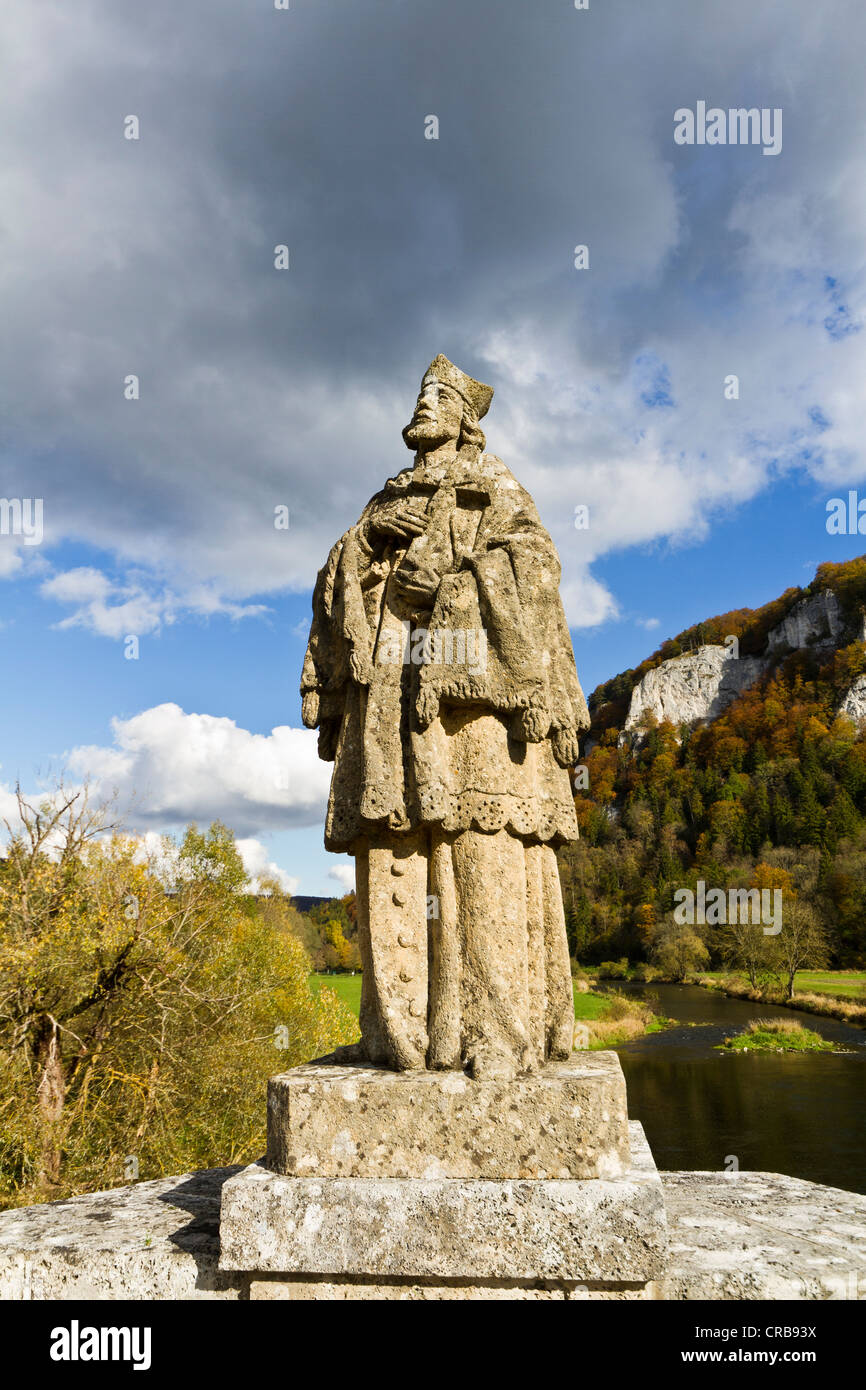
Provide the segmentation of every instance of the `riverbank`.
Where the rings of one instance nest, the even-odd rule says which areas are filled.
[[[841,1021],[866,1028],[866,971],[801,971],[796,974],[794,993],[791,999],[781,987],[755,989],[742,973],[726,971],[689,973],[683,980],[676,980],[647,965],[629,966],[628,961],[620,961],[608,967],[589,968],[583,976],[593,989],[600,981],[620,982],[630,985],[692,985],[722,993],[730,997],[760,1004],[770,1004]]]
[[[592,1050],[612,1048],[673,1026],[673,1021],[655,1013],[645,1001],[619,991],[612,991],[602,994],[589,990],[582,993],[575,983],[576,1046],[580,1045]],[[581,1038],[579,1031],[582,1024],[587,1034]]]
[[[866,1031],[836,1018],[811,1018],[782,1006],[727,996],[722,990],[654,981],[648,984],[621,985],[622,991],[641,995],[655,1012],[677,1020],[673,1028],[629,1042],[617,1049],[628,1087],[630,1114],[643,1124],[660,1169],[727,1170],[733,1155],[742,1170],[777,1172],[866,1193],[866,1165],[863,1142],[862,1098],[866,1081]],[[807,1026],[832,1045],[831,1050],[778,1052],[750,1050],[747,1057],[720,1047],[729,1038],[744,1032],[754,1020],[774,1017]]]
[[[759,1004],[771,1004],[801,1012],[835,1019],[860,1027],[866,1027],[866,1002],[838,996],[828,993],[795,991],[792,999],[781,989],[756,990],[746,979],[733,975],[716,976],[707,974],[689,976],[686,983],[725,994],[729,997],[745,1000]]]

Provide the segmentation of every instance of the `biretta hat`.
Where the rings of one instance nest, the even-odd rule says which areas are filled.
[[[494,389],[468,376],[441,353],[434,358],[424,376],[432,374],[441,382],[457,390],[471,406],[479,420],[487,413],[494,393]]]

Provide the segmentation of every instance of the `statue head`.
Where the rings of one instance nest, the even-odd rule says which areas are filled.
[[[402,432],[407,447],[423,454],[453,443],[456,452],[477,457],[485,446],[485,438],[478,421],[486,414],[493,396],[493,389],[466,375],[440,353],[431,363],[423,378],[412,419]]]

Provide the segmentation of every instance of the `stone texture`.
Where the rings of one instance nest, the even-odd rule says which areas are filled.
[[[312,624],[301,684],[303,721],[319,731],[319,755],[334,762],[325,834],[327,848],[356,858],[358,941],[362,959],[361,1040],[350,1056],[398,1070],[449,1069],[488,1079],[507,1079],[568,1057],[572,1044],[573,1011],[566,932],[554,847],[578,836],[568,768],[579,758],[578,734],[590,724],[559,592],[560,562],[531,498],[499,459],[485,452],[480,424],[494,393],[439,354],[428,367],[404,441],[414,452],[414,465],[389,479],[331,551],[314,591]]]
[[[843,630],[843,619],[837,598],[833,590],[825,590],[802,600],[794,606],[788,614],[768,635],[767,652],[771,654],[810,647],[832,647]]]
[[[845,715],[859,723],[866,719],[866,674],[858,677],[846,694],[838,712]]]
[[[222,1299],[246,1296],[248,1277],[218,1270],[220,1193],[225,1180],[241,1171],[235,1166],[197,1172],[74,1197],[68,1200],[0,1212],[0,1300],[100,1299]]]
[[[262,1279],[218,1270],[220,1194],[226,1179],[240,1172],[238,1168],[222,1168],[147,1182],[55,1203],[0,1212],[0,1299],[230,1299],[254,1297],[398,1299],[571,1299],[662,1296],[671,1299],[850,1299],[866,1297],[866,1196],[770,1173],[667,1172],[660,1174],[668,1215],[670,1255],[664,1279],[660,1286],[639,1290],[564,1281],[490,1281],[470,1291],[458,1281],[416,1280]]]
[[[260,1301],[386,1301],[524,1301],[651,1300],[661,1296],[659,1284],[653,1282],[637,1285],[546,1280],[494,1280],[477,1282],[397,1279],[383,1280],[346,1279],[340,1281],[276,1275],[250,1281],[249,1299]]]
[[[277,1173],[303,1177],[477,1178],[576,1179],[620,1177],[630,1165],[625,1082],[616,1052],[574,1053],[568,1062],[550,1063],[542,1072],[510,1081],[471,1080],[460,1072],[393,1072],[369,1066],[331,1066],[327,1058],[270,1079],[268,1090],[268,1132],[267,1167]]]
[[[704,1172],[667,1173],[663,1176],[670,1229],[671,1257],[664,1292],[668,1299],[738,1300],[743,1299],[866,1299],[866,1196],[778,1174],[742,1172],[735,1174]]]
[[[220,1228],[222,1269],[309,1275],[458,1279],[468,1282],[496,1280],[553,1280],[643,1283],[661,1276],[665,1268],[667,1237],[661,1184],[641,1127],[631,1126],[632,1167],[618,1179],[546,1180],[311,1178],[286,1177],[254,1164],[224,1184]]]

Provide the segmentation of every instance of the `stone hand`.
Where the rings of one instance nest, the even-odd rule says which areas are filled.
[[[318,691],[312,690],[304,693],[302,697],[302,720],[307,728],[315,728],[319,722],[320,702]]]
[[[386,504],[375,512],[370,519],[370,526],[373,531],[385,536],[395,537],[401,539],[410,539],[423,533],[426,529],[426,519],[413,503],[405,499],[399,498]]]
[[[550,715],[546,711],[536,708],[530,707],[519,710],[514,719],[512,727],[512,735],[522,742],[533,743],[539,743],[546,737],[550,727]]]
[[[429,567],[420,566],[412,569],[399,569],[395,571],[394,581],[400,593],[411,601],[431,607],[440,583],[441,576]]]
[[[579,761],[579,747],[578,734],[574,731],[559,728],[554,732],[552,740],[554,756],[559,764],[564,767],[572,766]]]

